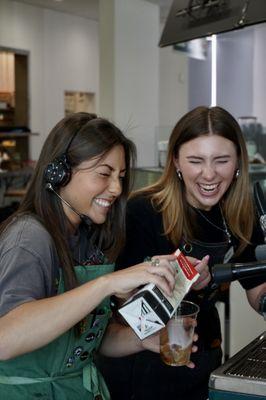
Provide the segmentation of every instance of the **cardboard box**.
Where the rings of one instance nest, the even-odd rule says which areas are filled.
[[[168,321],[173,315],[178,306],[192,285],[198,278],[199,274],[188,260],[179,249],[175,252],[176,260],[171,263],[177,271],[177,278],[172,297],[168,296],[161,291],[158,287],[153,284],[146,285],[140,290],[125,302],[123,306],[119,310],[119,312],[131,327],[140,339],[143,339],[158,331],[165,326]]]

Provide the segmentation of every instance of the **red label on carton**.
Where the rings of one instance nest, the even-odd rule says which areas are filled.
[[[177,249],[175,253],[177,261],[180,267],[184,273],[187,279],[192,280],[198,273],[194,267],[179,249]]]

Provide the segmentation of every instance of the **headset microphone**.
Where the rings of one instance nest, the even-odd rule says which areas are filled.
[[[90,218],[84,214],[79,213],[76,209],[72,206],[56,192],[53,187],[51,183],[47,183],[45,186],[46,190],[48,190],[50,191],[54,194],[67,206],[77,215],[79,216],[79,217],[86,225],[91,226],[92,224],[92,222]]]

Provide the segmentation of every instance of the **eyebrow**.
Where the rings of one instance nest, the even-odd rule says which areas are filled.
[[[231,155],[227,154],[226,155],[222,155],[214,157],[215,160],[220,159],[227,159],[231,158]],[[205,157],[197,156],[188,156],[186,157],[189,161],[191,159],[195,159],[204,160]]]
[[[97,168],[98,167],[107,167],[107,168],[111,170],[109,171],[114,171],[114,168],[112,167],[108,164],[98,164]],[[126,168],[125,168],[121,170],[120,169],[120,173],[126,172]]]

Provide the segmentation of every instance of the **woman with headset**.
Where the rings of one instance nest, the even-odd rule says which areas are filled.
[[[93,114],[77,113],[66,117],[53,128],[43,147],[27,192],[18,211],[1,225],[0,258],[0,398],[12,400],[37,398],[50,399],[109,399],[108,390],[93,361],[94,352],[100,347],[103,354],[111,356],[121,356],[146,349],[158,351],[158,337],[141,342],[130,328],[113,323],[107,327],[110,314],[110,295],[127,296],[137,287],[150,282],[155,284],[171,296],[176,274],[170,265],[173,255],[160,256],[160,264],[156,267],[146,261],[122,271],[113,272],[114,262],[123,243],[126,201],[129,189],[131,164],[135,154],[135,146],[112,123]]]

